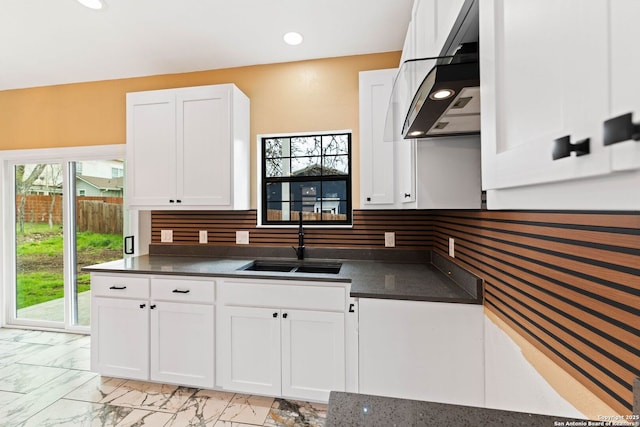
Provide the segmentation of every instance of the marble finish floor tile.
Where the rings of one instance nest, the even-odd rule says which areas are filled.
[[[66,426],[70,427],[75,426],[79,427],[98,426],[116,426],[128,416],[134,409],[129,408],[98,404],[89,402],[84,402],[62,399],[55,402],[50,406],[41,411],[23,423],[18,426],[23,427],[43,427]]]
[[[220,417],[220,421],[226,421],[258,425],[263,425],[274,401],[274,398],[259,396],[236,394]]]
[[[90,349],[66,344],[49,346],[41,351],[33,353],[31,355],[20,360],[20,364],[26,364],[46,366],[65,368],[69,369],[86,370],[90,370]]]
[[[10,365],[14,363],[19,362],[25,358],[51,347],[46,345],[24,343],[20,342],[0,340],[0,367]]]
[[[108,403],[113,405],[129,407],[148,410],[156,410],[174,413],[178,411],[190,397],[196,393],[196,389],[171,385],[128,380],[100,401],[100,403]]]
[[[324,427],[327,411],[327,405],[323,404],[281,399],[275,399],[264,425],[270,427],[279,427],[283,426],[292,427]]]
[[[0,390],[23,393],[27,393],[41,387],[46,383],[64,374],[67,370],[59,368],[40,366],[25,365],[16,363],[0,368]]]
[[[102,376],[95,376],[88,381],[66,395],[65,399],[79,400],[81,401],[98,403],[104,399],[113,392],[120,386],[124,384],[127,380]]]
[[[60,344],[69,343],[82,338],[86,335],[79,334],[61,333],[42,331],[37,331],[26,331],[26,333],[16,333],[15,341],[17,341],[35,344],[40,344],[55,345]]]
[[[0,391],[0,407],[5,407],[11,404],[11,403],[24,395],[23,393],[19,393],[3,391]]]
[[[68,370],[64,370],[63,374],[25,394],[10,403],[9,405],[0,407],[0,419],[8,426],[18,425],[49,406],[96,375],[97,374],[82,371]],[[32,369],[33,366],[23,365]]]
[[[220,417],[231,401],[235,397],[233,393],[208,390],[200,390],[188,399],[178,412],[174,414],[166,426],[173,426],[177,427],[190,426],[213,426]]]

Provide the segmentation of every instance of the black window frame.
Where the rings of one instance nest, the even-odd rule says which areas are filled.
[[[326,132],[291,134],[267,135],[260,138],[261,148],[261,217],[261,226],[275,226],[290,225],[294,226],[298,224],[298,220],[268,220],[268,208],[269,202],[267,192],[268,183],[289,183],[320,182],[321,189],[320,194],[322,195],[322,186],[324,182],[345,182],[346,195],[344,201],[346,205],[346,220],[327,220],[323,219],[315,220],[304,219],[305,225],[331,226],[352,225],[353,221],[352,208],[353,204],[352,183],[352,131],[339,131],[335,132]],[[326,175],[322,174],[318,176],[301,176],[267,177],[267,160],[274,157],[267,157],[266,148],[266,141],[276,139],[312,138],[317,137],[337,136],[346,134],[348,152],[346,156],[348,161],[347,175]],[[320,160],[321,170],[323,170],[324,158],[333,156],[320,153]],[[301,158],[310,156],[284,156],[280,158]],[[295,200],[290,203],[297,203]],[[322,205],[322,197],[320,202]]]

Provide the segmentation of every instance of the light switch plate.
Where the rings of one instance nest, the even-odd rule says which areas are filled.
[[[449,237],[449,250],[448,248],[449,255],[450,257],[455,258],[455,242],[454,238]]]
[[[395,232],[385,232],[385,247],[395,247]]]
[[[161,230],[161,242],[165,243],[169,243],[173,242],[173,230]]]
[[[207,230],[200,230],[199,233],[199,243],[204,244],[208,243],[208,234]]]
[[[249,231],[236,231],[236,244],[249,244]]]

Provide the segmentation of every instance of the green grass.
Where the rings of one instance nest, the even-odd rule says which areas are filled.
[[[63,273],[39,272],[33,273],[19,274],[17,278],[17,308],[19,309],[56,299],[62,298],[64,294]],[[91,289],[88,283],[81,284],[79,277],[78,284],[78,292],[83,292]]]
[[[62,270],[63,239],[61,226],[55,226],[51,230],[47,224],[25,223],[25,233],[18,233],[17,258],[21,266],[17,269],[24,271],[17,274],[17,309],[64,297],[64,282]],[[102,262],[101,253],[105,250],[122,250],[123,239],[122,235],[103,234],[88,232],[78,232],[77,237],[77,252],[82,254],[83,259],[96,260],[90,263]],[[78,291],[83,292],[90,289],[90,276],[86,273],[78,273],[77,280]],[[58,257],[59,261],[51,258]]]

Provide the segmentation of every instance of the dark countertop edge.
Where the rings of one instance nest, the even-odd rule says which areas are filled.
[[[217,277],[238,279],[239,278],[245,278],[271,280],[304,281],[332,282],[341,283],[351,283],[351,279],[342,277],[337,278],[331,275],[326,275],[322,276],[318,274],[308,273],[310,275],[305,275],[305,273],[296,273],[296,276],[286,276],[281,273],[274,272],[273,275],[262,273],[251,274],[248,272],[239,271],[234,273],[201,273],[174,271],[140,270],[120,270],[101,268],[85,267],[80,270],[95,273],[139,274],[154,275],[168,275],[179,276],[202,277]]]
[[[345,392],[330,391],[326,421],[326,427],[360,426],[377,425],[391,425],[398,422],[407,427],[416,426],[470,425],[479,426],[492,426],[502,425],[535,427],[543,425],[568,425],[567,421],[587,423],[587,419],[577,419],[560,416],[522,412],[491,408],[397,398]]]
[[[395,294],[387,294],[359,292],[350,292],[350,296],[354,298],[381,299],[412,301],[437,302],[466,304],[475,305],[482,305],[483,303],[482,299],[475,298],[470,295],[469,298],[432,297]]]

